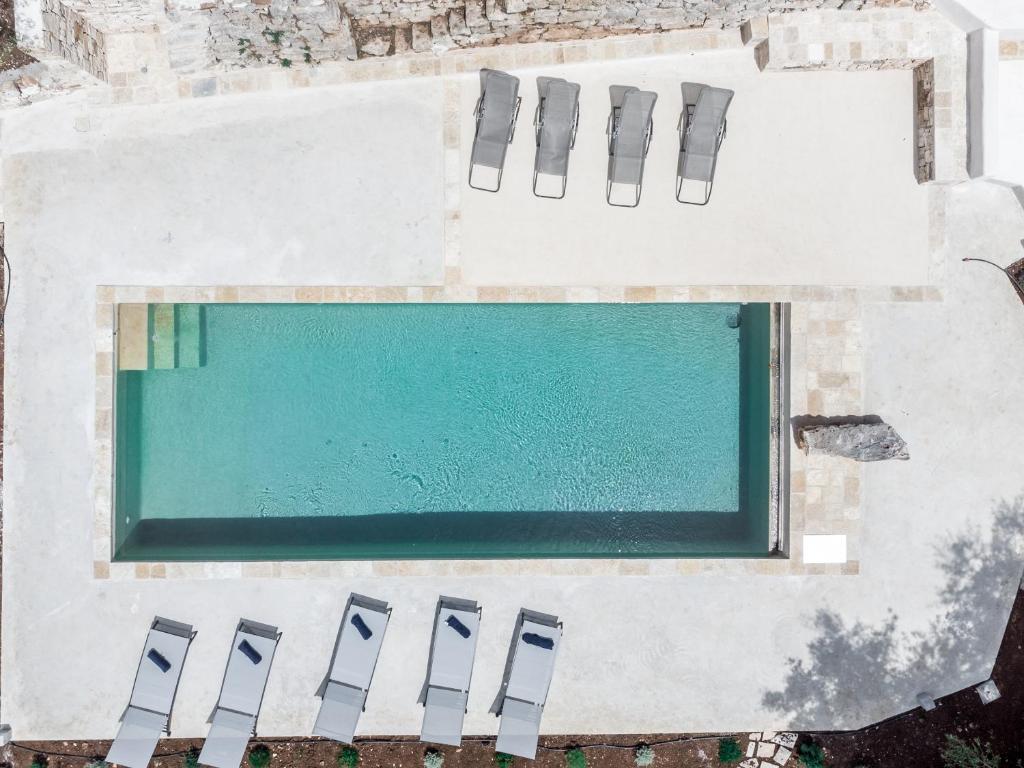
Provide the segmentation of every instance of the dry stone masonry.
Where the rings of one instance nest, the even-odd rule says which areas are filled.
[[[584,39],[623,34],[705,27],[715,29],[736,27],[755,17],[815,9],[931,8],[929,0],[126,0],[43,0],[43,45],[96,76],[107,80],[115,72],[129,72],[132,56],[152,59],[144,63],[183,74],[199,72],[216,65],[237,68],[272,65],[286,68],[335,61],[511,43]]]

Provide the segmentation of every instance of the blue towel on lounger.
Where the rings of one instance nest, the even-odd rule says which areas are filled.
[[[538,635],[538,634],[527,632],[522,635],[522,638],[525,643],[549,650],[554,648],[554,643],[552,638]]]
[[[243,639],[243,641],[239,644],[238,649],[254,664],[259,664],[262,660],[262,656],[247,640]]]
[[[171,667],[171,663],[161,654],[155,648],[151,648],[147,653],[147,657],[164,673],[168,672]]]
[[[357,613],[352,616],[351,622],[356,628],[364,640],[368,640],[373,635],[372,631],[358,613]]]
[[[459,634],[464,638],[469,638],[472,632],[454,615],[450,615],[446,620],[446,624]]]

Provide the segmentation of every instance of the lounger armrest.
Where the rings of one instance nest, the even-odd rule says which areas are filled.
[[[511,120],[510,129],[508,139],[508,143],[511,144],[513,140],[519,112],[521,105],[522,97],[517,97]]]

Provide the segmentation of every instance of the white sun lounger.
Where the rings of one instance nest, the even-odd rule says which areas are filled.
[[[199,763],[216,768],[239,768],[249,739],[255,735],[258,716],[275,651],[281,635],[275,627],[243,619],[236,628],[217,704],[209,719],[211,727],[199,756]]]
[[[609,89],[611,106],[606,131],[608,138],[608,167],[606,187],[606,200],[611,205],[619,207],[636,207],[640,202],[645,161],[653,134],[653,112],[657,97],[656,93],[629,86],[612,85]],[[624,187],[629,192],[627,197],[621,191]]]
[[[555,660],[562,633],[562,625],[556,617],[523,609],[519,614],[505,669],[502,686],[491,710],[501,718],[495,747],[497,751],[530,759],[535,758],[539,736],[540,723],[553,675]]]
[[[476,125],[470,160],[469,186],[482,191],[497,192],[500,187],[507,150],[513,139],[521,100],[518,94],[519,79],[502,71],[481,68],[480,73],[481,94],[474,110]],[[488,169],[487,178],[480,182],[480,168]]]
[[[143,650],[128,706],[122,715],[118,733],[105,759],[109,763],[113,763],[130,768],[147,768],[161,734],[170,734],[170,718],[184,662],[191,642],[196,634],[189,625],[157,617],[152,622]]]
[[[683,106],[678,125],[680,142],[677,169],[677,181],[676,198],[678,202],[697,205],[707,205],[711,196],[719,150],[727,131],[727,111],[734,94],[733,90],[710,87],[703,84],[684,82],[681,86]],[[700,191],[695,194],[683,194],[688,181],[696,182]]]
[[[442,596],[438,601],[431,644],[427,675],[419,700],[425,707],[420,741],[457,746],[461,745],[463,722],[467,707],[481,614],[481,610],[474,601]]]
[[[533,192],[535,196],[561,200],[565,196],[570,152],[574,147],[578,125],[580,85],[560,78],[537,77],[538,101],[534,121],[536,149],[533,180]],[[557,187],[553,192],[541,191],[546,186],[542,181],[545,177],[557,179]]]
[[[348,744],[352,743],[359,718],[363,710],[391,612],[386,602],[352,593],[347,603],[328,672],[316,694],[323,700],[313,729],[314,734]]]

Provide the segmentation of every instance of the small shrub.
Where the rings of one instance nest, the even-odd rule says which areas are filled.
[[[655,754],[653,748],[649,745],[645,744],[641,744],[636,747],[634,758],[635,765],[639,768],[645,768],[653,763],[655,758]]]
[[[33,757],[30,768],[47,768],[49,763],[47,756],[40,753],[36,753]]]
[[[945,747],[942,752],[943,763],[948,768],[999,768],[1001,762],[1000,757],[993,752],[991,745],[987,742],[982,742],[977,738],[969,740],[964,740],[954,735],[947,735]]]
[[[287,58],[282,58],[280,61],[280,65],[284,68],[290,68],[292,64],[291,60]]]
[[[429,749],[425,752],[423,760],[424,768],[442,768],[444,763],[444,754],[435,749]]]
[[[271,751],[266,745],[260,744],[256,744],[250,751],[248,755],[248,762],[251,768],[267,768],[271,761]]]
[[[497,768],[512,768],[514,761],[514,756],[510,754],[502,752],[496,752],[494,758]]]
[[[360,761],[358,749],[352,746],[344,746],[339,751],[337,757],[337,762],[338,768],[357,768]]]
[[[184,768],[199,768],[199,750],[195,747],[190,747],[185,753],[183,758]]]
[[[737,762],[742,758],[743,754],[737,739],[732,737],[728,737],[719,739],[718,748],[718,759],[720,763],[729,765]]]
[[[801,745],[799,752],[799,762],[806,768],[825,768],[825,754],[823,748],[819,745],[809,742]]]
[[[566,768],[586,768],[587,764],[586,756],[582,749],[576,747],[566,751],[565,758]]]

